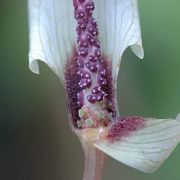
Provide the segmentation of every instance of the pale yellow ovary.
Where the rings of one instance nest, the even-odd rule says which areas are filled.
[[[77,134],[82,140],[83,141],[89,143],[94,143],[98,141],[103,140],[107,137],[108,133],[108,128],[106,127],[100,127],[98,128],[90,128],[79,130],[77,130]]]

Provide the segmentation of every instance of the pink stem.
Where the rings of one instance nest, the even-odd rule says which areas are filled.
[[[105,164],[105,154],[101,151],[96,148],[92,145],[85,142],[81,142],[84,150],[85,162],[84,171],[83,180],[101,180],[102,176],[103,168]]]

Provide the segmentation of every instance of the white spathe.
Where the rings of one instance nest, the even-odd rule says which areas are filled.
[[[69,57],[72,52],[73,46],[75,43],[76,36],[75,33],[75,23],[73,11],[73,6],[71,0],[29,0],[29,13],[30,41],[29,64],[30,69],[35,73],[39,73],[39,66],[37,60],[43,61],[45,63],[55,72],[62,82],[64,82],[64,67]]]
[[[30,35],[30,41],[29,64],[30,69],[35,73],[39,73],[39,68],[37,60],[43,61],[45,63],[55,72],[62,82],[64,82],[64,67],[68,59],[72,55],[73,47],[76,43],[76,35],[75,31],[76,27],[76,21],[74,17],[74,12],[73,7],[72,0],[29,0],[29,13]],[[123,53],[128,46],[131,46],[132,49],[138,57],[143,58],[143,50],[141,38],[141,33],[139,24],[139,20],[137,8],[136,0],[94,0],[95,4],[95,10],[94,15],[98,23],[99,32],[99,38],[102,48],[102,52],[106,55],[112,60],[114,81],[116,81],[120,65],[120,63]]]
[[[124,52],[129,45],[133,51],[141,60],[144,56],[143,45],[142,47],[141,31],[139,22],[139,18],[137,4],[137,0],[95,0],[96,7],[95,12],[95,17],[98,21],[99,35],[102,51],[112,60],[112,70],[114,81],[116,81],[118,74],[120,66],[121,59]]]
[[[168,157],[178,144],[180,140],[180,122],[176,120],[170,119],[159,119],[145,118],[145,127],[141,129],[131,133],[131,135],[124,137],[117,141],[111,142],[107,140],[97,142],[94,147],[96,147],[110,156],[119,161],[127,165],[144,172],[151,173],[158,169],[160,166]]]

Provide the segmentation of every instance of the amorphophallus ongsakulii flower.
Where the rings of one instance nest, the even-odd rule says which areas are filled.
[[[79,138],[84,149],[85,157],[85,161],[84,180],[100,179],[102,167],[104,160],[104,153],[125,164],[132,167],[145,172],[154,172],[167,158],[180,141],[180,127],[179,116],[175,119],[159,119],[134,116],[130,117],[121,117],[119,114],[116,96],[117,79],[122,55],[126,48],[130,46],[132,50],[139,58],[143,58],[144,54],[142,44],[138,13],[136,0],[38,0],[29,0],[30,43],[29,64],[30,69],[35,73],[39,73],[38,60],[45,62],[54,72],[59,78],[67,92],[70,126],[72,130]]]

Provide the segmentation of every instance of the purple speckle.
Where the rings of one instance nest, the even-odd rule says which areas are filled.
[[[117,140],[122,137],[125,136],[126,136],[131,132],[135,131],[143,127],[144,127],[144,119],[143,117],[134,116],[130,117],[122,117],[114,119],[115,120],[110,123],[108,129],[109,127],[108,138],[110,138],[112,140]]]
[[[84,3],[86,1],[84,0],[77,0],[81,3]]]
[[[75,17],[76,19],[80,19],[84,17],[85,16],[85,12],[83,10],[79,9],[75,12]]]
[[[86,57],[88,54],[88,49],[86,48],[81,47],[79,50],[79,55],[83,57]]]
[[[77,74],[82,78],[90,79],[90,77],[91,77],[89,72],[87,70],[81,69],[77,71]]]
[[[92,0],[91,2],[89,2],[85,3],[85,10],[88,16],[91,16],[94,9],[95,8],[94,3]]]
[[[86,24],[83,20],[79,20],[77,26],[77,31],[81,32],[81,31],[86,29],[87,23]]]
[[[97,47],[94,51],[94,55],[98,57],[102,56],[101,55],[101,53],[99,49]]]
[[[97,62],[97,60],[95,56],[94,55],[90,55],[88,58],[89,61],[92,62]]]
[[[92,82],[91,81],[89,78],[83,78],[83,80],[82,78],[78,84],[81,89],[89,88],[90,87]]]
[[[104,94],[100,93],[97,95],[96,96],[97,101],[102,101],[104,97]]]
[[[81,68],[85,67],[84,66],[84,62],[82,58],[83,57],[78,57],[77,61],[77,65]]]
[[[80,108],[84,105],[84,95],[82,91],[78,93],[77,94],[77,103]]]
[[[92,98],[93,102],[93,103],[97,101],[98,102],[104,100],[105,97],[107,97],[107,94],[100,88],[102,87],[96,86],[92,89],[90,96],[89,94],[88,99],[88,100],[90,103]]]
[[[92,25],[88,25],[87,27],[87,31],[93,36],[97,36],[98,35],[98,31],[97,28],[93,27]]]
[[[91,61],[89,68],[90,71],[93,72],[97,72],[98,68],[97,69],[97,64],[92,62]]]
[[[90,94],[89,96],[88,94],[87,100],[91,103],[95,103],[96,101],[97,100],[95,95]]]
[[[84,39],[82,38],[80,39],[79,37],[78,41],[78,45],[81,47],[89,48],[88,47],[88,43],[84,37]]]
[[[107,85],[107,81],[106,78],[102,77],[99,75],[98,74],[97,81],[100,86],[104,86]]]
[[[102,90],[100,86],[96,86],[92,89],[91,93],[93,94],[97,94],[101,92]]]
[[[104,78],[106,77],[106,69],[100,69],[99,72],[100,76]]]
[[[95,29],[97,27],[97,23],[95,19],[92,17],[90,19],[91,26],[92,24]]]
[[[77,74],[78,69],[77,62],[77,56],[78,58],[77,52],[78,51],[74,50],[72,55],[68,61],[67,65],[66,63],[65,71],[66,89],[67,94],[68,98],[68,108],[71,115],[72,124],[77,128],[77,121],[79,117],[78,116],[78,112],[79,108],[77,94],[80,90],[78,83],[80,79],[78,75]]]
[[[93,38],[94,37],[89,34],[87,34],[86,37],[86,39],[89,44],[89,45],[93,45],[95,43],[95,39]]]

